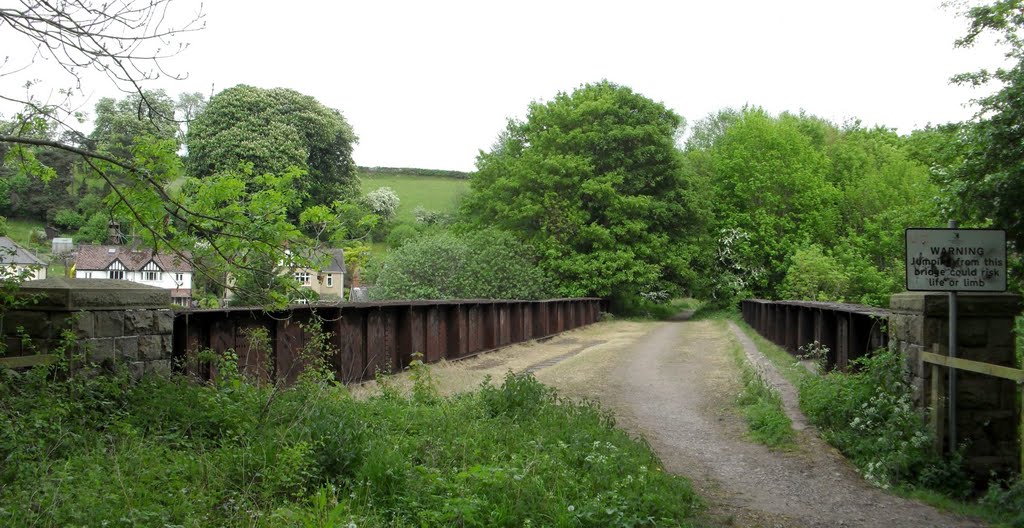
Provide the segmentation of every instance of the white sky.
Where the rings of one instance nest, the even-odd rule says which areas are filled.
[[[667,105],[692,123],[719,109],[754,104],[773,112],[802,110],[840,123],[855,116],[867,125],[882,124],[906,133],[923,125],[967,119],[973,111],[964,104],[980,93],[947,84],[950,75],[994,64],[1001,55],[991,43],[978,50],[953,50],[953,40],[962,34],[966,22],[933,0],[787,1],[549,1],[519,0],[513,2],[385,1],[288,2],[216,0],[205,3],[207,29],[187,37],[191,48],[165,64],[171,70],[190,74],[186,81],[154,83],[173,95],[186,91],[214,92],[239,84],[293,88],[343,112],[361,139],[353,154],[358,165],[472,170],[479,149],[488,149],[509,117],[524,117],[527,104],[605,77]],[[84,108],[89,110],[101,95],[120,96],[102,79],[93,79]],[[8,93],[29,77],[28,73],[0,78],[0,93]],[[187,0],[177,3],[177,14],[184,16],[199,3]],[[4,27],[0,45],[12,50],[10,30]],[[45,64],[32,70],[32,77],[45,76]]]

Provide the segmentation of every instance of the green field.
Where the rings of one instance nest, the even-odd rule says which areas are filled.
[[[413,220],[413,211],[418,205],[432,211],[450,212],[455,210],[458,197],[467,191],[469,186],[468,180],[445,177],[396,174],[370,174],[360,173],[362,191],[366,193],[381,187],[389,187],[395,190],[399,197],[400,201],[397,217],[398,222]]]
[[[36,253],[44,252],[49,254],[49,245],[34,243],[31,240],[31,231],[44,231],[44,224],[38,221],[21,219],[6,218],[7,230],[7,236],[20,245]]]

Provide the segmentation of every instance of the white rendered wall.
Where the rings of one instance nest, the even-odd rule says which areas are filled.
[[[158,272],[159,279],[155,281],[142,280],[146,272],[142,272],[124,271],[125,280],[137,283],[150,285],[167,289],[192,289],[192,272],[181,272],[182,280],[180,284],[175,282],[175,272]],[[109,271],[105,270],[76,270],[74,278],[94,278],[105,279],[109,278]]]

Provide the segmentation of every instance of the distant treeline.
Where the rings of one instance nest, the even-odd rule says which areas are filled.
[[[430,169],[408,168],[380,167],[365,167],[359,166],[358,173],[362,175],[398,175],[428,177],[441,177],[461,179],[468,179],[471,173],[458,171]]]

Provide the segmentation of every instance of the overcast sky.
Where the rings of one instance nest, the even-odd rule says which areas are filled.
[[[1000,56],[993,44],[977,50],[953,50],[953,40],[964,32],[965,21],[932,0],[663,2],[539,1],[490,2],[404,1],[214,1],[205,3],[206,30],[187,36],[190,48],[166,64],[170,70],[189,73],[186,81],[154,83],[172,94],[186,91],[215,92],[239,84],[293,88],[343,112],[361,139],[353,154],[358,165],[472,170],[478,150],[489,148],[508,117],[523,117],[528,104],[603,78],[624,85],[673,109],[692,123],[721,108],[759,105],[773,113],[802,110],[840,123],[851,118],[908,132],[923,125],[967,119],[973,111],[964,104],[979,93],[947,83],[951,75],[991,64]],[[100,95],[119,95],[98,79],[87,86],[91,99],[83,107],[90,110]],[[178,0],[175,13],[181,18],[200,4],[191,0]],[[4,91],[25,76],[7,76],[0,85]]]

